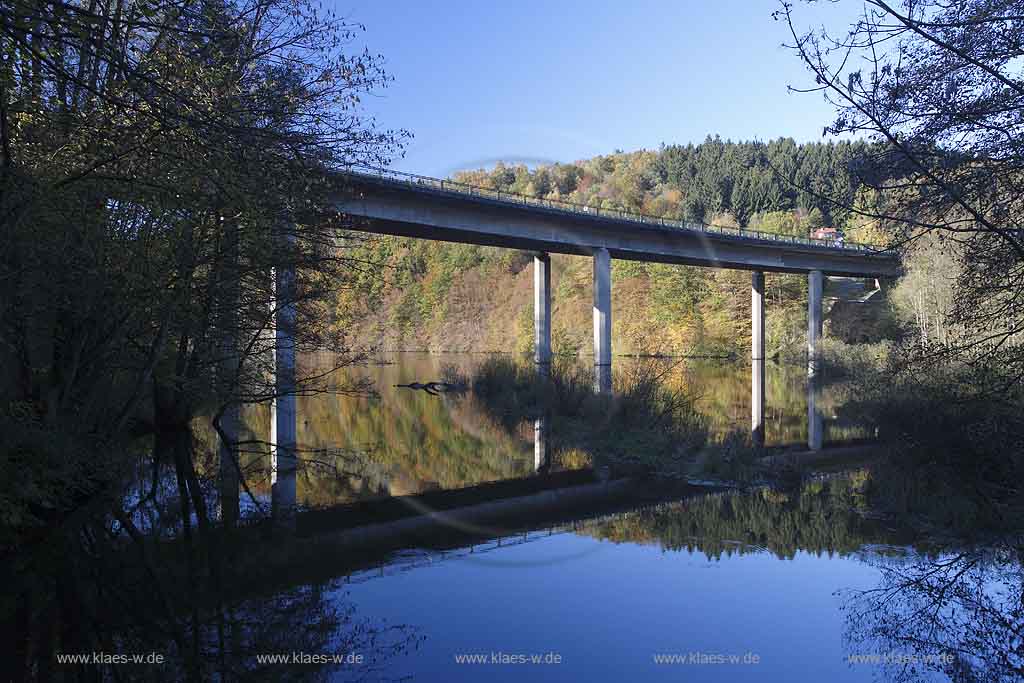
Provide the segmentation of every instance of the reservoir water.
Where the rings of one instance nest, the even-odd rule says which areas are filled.
[[[432,681],[535,680],[840,681],[1017,680],[1021,659],[1019,618],[1022,590],[1021,554],[1010,546],[935,542],[902,518],[877,514],[866,497],[873,473],[870,467],[854,466],[842,471],[806,476],[787,485],[726,490],[689,488],[677,495],[568,512],[539,520],[535,514],[501,527],[455,528],[451,537],[395,543],[363,560],[356,553],[332,552],[330,533],[288,586],[276,588],[275,601],[300,606],[310,615],[274,637],[282,648],[354,656],[360,660],[307,671],[311,678]],[[528,421],[512,431],[482,408],[471,393],[456,395],[395,386],[471,374],[482,357],[406,354],[349,369],[334,389],[363,385],[371,391],[320,394],[299,400],[298,443],[311,463],[298,476],[299,505],[308,510],[534,477],[535,433]],[[706,416],[713,435],[750,425],[750,366],[690,360],[671,371]],[[768,368],[767,443],[781,445],[806,440],[807,392],[801,369],[775,364]],[[827,443],[865,437],[867,428],[843,421],[839,388],[820,393]],[[255,412],[248,416],[253,435],[267,428],[267,415]],[[298,635],[323,620],[319,639]],[[240,607],[259,611],[264,603],[251,600]],[[270,675],[278,665],[259,665],[253,667]],[[265,500],[266,490],[255,486],[255,499]]]

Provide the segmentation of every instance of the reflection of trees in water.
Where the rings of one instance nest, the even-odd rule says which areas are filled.
[[[269,597],[245,601],[235,606],[203,611],[195,622],[182,614],[178,626],[183,637],[181,645],[169,644],[159,619],[148,623],[127,619],[105,621],[107,646],[94,649],[120,653],[151,652],[165,655],[165,664],[127,665],[85,667],[56,664],[53,673],[67,680],[103,680],[115,673],[123,680],[182,681],[191,677],[195,680],[248,681],[308,681],[377,679],[391,659],[417,646],[422,637],[407,626],[381,624],[360,616],[351,604],[340,602],[336,594],[317,584],[281,592]],[[293,653],[331,657],[352,654],[361,656],[358,663],[351,661],[338,664],[312,663],[270,663],[259,661],[265,655],[293,655]],[[191,604],[193,597],[171,596],[182,605]],[[136,614],[147,606],[141,602],[129,608]]]
[[[718,434],[724,434],[735,428],[749,426],[751,413],[751,370],[749,364],[736,362],[727,363],[701,360],[688,360],[673,374],[673,380],[697,399],[696,408],[708,417],[711,428]],[[771,362],[766,365],[765,437],[768,444],[805,443],[808,435],[806,382],[806,366]],[[869,436],[865,428],[835,420],[826,419],[826,439],[838,441]],[[838,413],[840,392],[833,386],[824,386],[819,391],[817,408],[828,418]]]
[[[935,556],[916,555],[902,559],[877,559],[873,561],[882,576],[877,588],[845,594],[844,610],[847,615],[847,639],[853,653],[890,653],[898,655],[882,667],[886,676],[893,681],[919,681],[931,672],[941,674],[956,682],[998,683],[1024,680],[1024,547],[1018,539],[1015,543],[1003,543],[987,548],[960,549]]]
[[[412,356],[400,364],[351,369],[337,379],[342,390],[297,397],[297,444],[299,451],[296,492],[301,506],[320,507],[386,495],[404,495],[442,488],[447,489],[524,476],[532,467],[532,444],[520,434],[509,433],[478,406],[472,395],[446,394],[438,396],[392,387],[398,383],[441,376],[440,361],[434,357]],[[243,501],[249,503],[248,492],[265,499],[270,493],[270,414],[268,406],[245,406],[240,434],[239,461],[244,486]],[[217,479],[217,442],[215,433],[199,420],[195,424],[197,469],[206,481]],[[381,391],[375,396],[343,390],[366,379],[366,374]]]
[[[919,545],[917,551],[907,549],[912,534],[891,530],[892,522],[874,519],[875,504],[867,470],[823,480],[813,480],[790,492],[767,489],[719,494],[645,508],[586,528],[585,533],[617,542],[653,543],[671,551],[699,551],[711,558],[766,550],[782,558],[792,558],[798,552],[853,554],[879,568],[879,585],[869,590],[843,592],[849,654],[889,656],[889,662],[850,664],[880,670],[891,680],[905,682],[928,680],[937,675],[961,683],[999,683],[1024,680],[1024,545],[1019,541],[983,547],[964,547],[938,552],[935,545]]]
[[[887,544],[895,541],[896,534],[863,514],[866,508],[863,490],[867,473],[859,472],[827,479],[808,481],[791,492],[765,488],[744,493],[736,492],[709,495],[656,506],[629,513],[594,528],[589,532],[600,538],[626,542],[655,543],[668,550],[700,551],[712,558],[735,553],[770,551],[781,558],[791,558],[799,551],[849,554],[857,551],[867,544]]]
[[[368,463],[384,469],[393,479],[401,481],[405,489],[394,493],[411,493],[438,485],[444,488],[454,488],[483,482],[520,476],[527,471],[528,455],[524,444],[485,420],[483,414],[469,406],[472,397],[429,396],[421,392],[397,391],[386,393],[371,405],[344,405],[335,410],[325,410],[319,401],[302,406],[301,416],[309,422],[307,443],[313,448],[335,446],[364,453]],[[305,500],[315,493],[311,490],[301,494]]]
[[[432,396],[422,392],[393,388],[395,384],[442,379],[444,364],[457,363],[461,372],[468,375],[487,357],[463,355],[441,357],[407,354],[397,356],[397,364],[348,369],[337,380],[346,385],[359,378],[369,378],[380,391],[377,397],[330,393],[298,397],[298,445],[303,449],[298,474],[298,498],[302,504],[316,507],[389,493],[408,494],[438,488],[454,488],[525,475],[531,470],[532,422],[524,422],[521,429],[508,429],[487,413],[472,394]],[[721,433],[750,423],[750,369],[746,364],[693,360],[677,361],[672,381],[697,398],[696,409],[707,416],[714,432]],[[807,436],[805,377],[803,367],[768,364],[767,436],[771,443],[800,443]],[[248,484],[256,494],[269,494],[268,448],[255,445],[241,456]],[[257,441],[269,436],[269,413],[264,406],[247,410],[242,439]],[[831,437],[839,438],[862,436],[854,427],[832,425]],[[826,415],[834,414],[833,393],[825,388],[820,403]],[[624,371],[639,361],[621,358],[617,366]],[[211,439],[210,452],[216,452]]]
[[[371,367],[365,370],[381,390],[378,398],[326,395],[299,399],[298,443],[312,455],[303,459],[327,461],[333,452],[347,454],[335,472],[328,467],[312,467],[299,477],[299,499],[307,505],[334,504],[378,492],[376,482],[383,482],[387,492],[398,494],[413,493],[437,487],[452,488],[525,475],[532,458],[528,445],[499,427],[474,405],[472,396],[432,396],[422,392],[392,388],[397,383],[440,378],[438,359],[419,357],[399,365]]]
[[[80,508],[38,542],[26,545],[14,562],[0,564],[5,597],[0,603],[0,623],[8,627],[6,655],[0,662],[0,680],[152,680],[159,681],[248,680],[324,680],[332,668],[356,678],[378,672],[391,657],[417,644],[418,636],[407,627],[382,625],[361,616],[340,597],[317,586],[289,590],[270,597],[252,598],[254,579],[232,561],[243,544],[264,543],[253,535],[196,524],[198,517],[209,517],[208,501],[193,499],[197,509],[161,495],[150,497],[148,486],[121,506],[116,499]],[[364,666],[293,665],[269,667],[258,664],[256,653],[323,653],[354,652],[364,655]],[[57,654],[95,653],[115,654],[154,653],[164,656],[165,664],[57,663]],[[192,444],[187,434],[160,444],[164,475],[171,462],[182,462],[183,449]],[[161,468],[154,468],[156,475],[145,482],[162,482]],[[115,509],[114,519],[105,511]]]
[[[532,445],[517,434],[510,434],[479,408],[471,395],[444,394],[439,396],[392,387],[396,383],[440,376],[440,362],[434,357],[412,356],[399,364],[351,370],[337,380],[345,387],[367,375],[381,391],[378,395],[327,392],[297,397],[297,443],[299,450],[297,489],[299,503],[314,508],[384,495],[403,495],[441,488],[458,488],[484,482],[524,476],[532,464]],[[240,431],[240,466],[248,489],[258,496],[270,495],[269,409],[265,406],[246,406]],[[212,429],[196,428],[200,472],[215,479],[217,443]]]
[[[229,680],[338,680],[361,680],[371,677],[377,679],[391,659],[418,645],[421,637],[407,626],[380,624],[360,616],[353,605],[341,601],[333,585],[312,585],[277,593],[271,597],[248,601],[230,611],[223,627],[225,648],[213,647],[208,658],[210,670],[220,671],[222,660],[230,672]],[[270,653],[291,654],[298,652],[314,655],[360,655],[359,664],[350,662],[337,666],[305,664],[267,664],[258,662],[257,655]],[[207,631],[210,638],[221,638],[219,625]]]

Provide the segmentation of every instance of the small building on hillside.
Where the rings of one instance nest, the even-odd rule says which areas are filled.
[[[833,227],[820,227],[811,231],[810,236],[812,239],[825,240],[842,243],[844,236],[842,231]]]

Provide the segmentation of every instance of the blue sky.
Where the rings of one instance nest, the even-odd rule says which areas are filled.
[[[790,136],[802,141],[821,139],[823,126],[831,120],[831,110],[818,94],[788,93],[787,84],[807,86],[808,78],[798,59],[780,45],[788,36],[786,24],[772,20],[776,0],[700,0],[605,2],[599,0],[568,2],[526,0],[436,3],[376,0],[324,0],[340,15],[367,25],[361,40],[374,53],[382,53],[395,82],[366,105],[382,127],[408,128],[415,136],[395,169],[444,177],[459,169],[491,165],[498,159],[531,163],[576,160],[616,150],[655,149],[662,143],[700,142],[710,133],[737,140]],[[816,17],[801,7],[808,24]],[[843,9],[856,11],[858,2]]]

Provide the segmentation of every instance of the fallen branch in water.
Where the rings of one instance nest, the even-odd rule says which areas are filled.
[[[424,383],[415,382],[407,384],[397,384],[393,387],[400,388],[408,388],[416,390],[422,390],[432,395],[439,395],[442,393],[464,391],[466,386],[458,384],[436,381]]]

